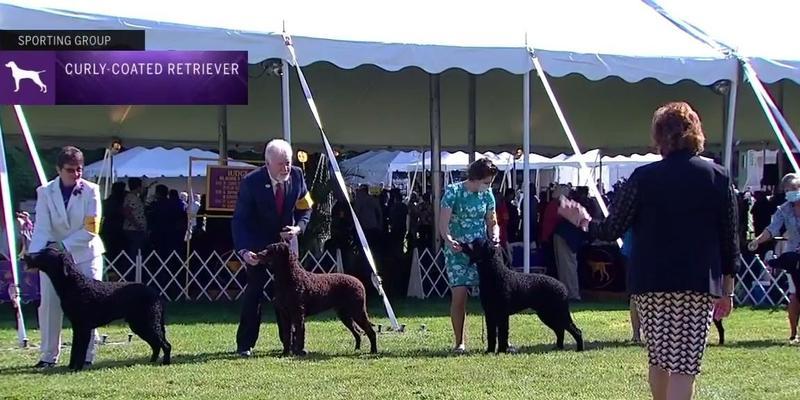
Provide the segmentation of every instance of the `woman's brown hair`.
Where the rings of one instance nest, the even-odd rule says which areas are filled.
[[[471,163],[468,169],[468,179],[474,181],[482,180],[490,177],[494,177],[498,170],[491,160],[487,158],[482,158]]]
[[[657,109],[654,114],[652,122],[652,136],[656,146],[661,154],[665,156],[675,151],[682,150],[687,150],[696,155],[703,152],[704,148],[705,138],[699,116],[686,102],[671,102]]]

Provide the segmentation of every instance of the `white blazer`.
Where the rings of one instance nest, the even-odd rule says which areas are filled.
[[[76,263],[86,262],[103,254],[105,250],[103,243],[99,235],[100,222],[102,217],[102,205],[99,186],[91,182],[79,179],[65,209],[58,176],[55,179],[38,188],[34,229],[29,251],[34,252],[40,251],[50,241],[62,242]]]

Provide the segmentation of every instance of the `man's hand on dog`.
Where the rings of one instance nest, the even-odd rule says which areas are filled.
[[[256,254],[251,251],[242,251],[241,255],[246,264],[251,265],[249,266],[254,266],[259,264],[259,260]]]
[[[300,228],[297,226],[288,226],[284,227],[280,234],[281,238],[286,241],[288,241],[296,237],[300,234]]]

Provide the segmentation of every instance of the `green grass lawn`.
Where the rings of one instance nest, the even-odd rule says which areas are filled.
[[[266,315],[255,357],[243,360],[232,354],[238,317],[238,303],[196,304],[169,304],[167,335],[173,346],[172,366],[149,365],[149,347],[137,337],[127,345],[127,327],[118,324],[102,329],[111,343],[100,347],[95,366],[78,374],[66,371],[69,349],[64,349],[61,366],[44,372],[30,368],[38,359],[37,349],[17,349],[12,313],[6,304],[0,310],[0,398],[27,399],[165,398],[246,399],[276,398],[287,399],[448,399],[452,398],[615,399],[649,399],[646,377],[646,351],[628,343],[630,331],[626,306],[620,303],[580,304],[574,311],[575,321],[585,334],[586,352],[576,353],[568,335],[566,351],[553,351],[554,337],[533,315],[515,315],[511,322],[511,342],[520,348],[520,355],[484,355],[481,339],[482,319],[478,302],[472,299],[468,321],[469,355],[450,356],[451,332],[446,301],[395,301],[394,307],[401,323],[407,324],[407,332],[378,334],[379,356],[353,351],[353,338],[331,313],[312,318],[307,324],[307,345],[310,355],[302,359],[278,357],[280,346],[272,312]],[[800,397],[800,346],[789,346],[785,310],[737,309],[726,322],[728,342],[724,347],[713,345],[707,350],[697,399],[792,399]],[[38,343],[34,309],[26,307],[30,341]],[[376,300],[371,310],[374,323],[389,324]],[[69,341],[72,333],[66,328],[63,335]]]

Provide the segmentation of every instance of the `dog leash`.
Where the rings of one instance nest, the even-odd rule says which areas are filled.
[[[375,261],[358,218],[354,210],[341,172],[334,152],[331,146],[323,127],[316,104],[301,68],[297,60],[296,52],[290,36],[284,32],[283,35],[284,42],[289,52],[291,58],[290,62],[295,68],[308,105],[313,115],[321,136],[324,146],[328,158],[339,188],[342,192],[347,202],[362,249],[372,270],[371,280],[382,299],[390,321],[394,331],[400,331],[400,325],[397,320],[392,307],[382,285],[382,280],[377,271]]]

